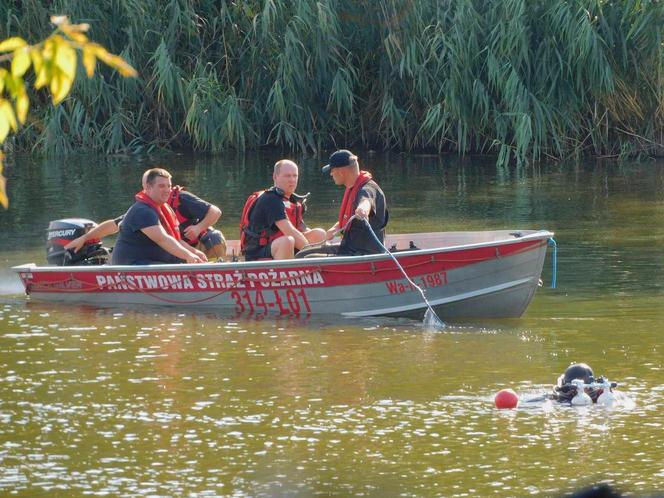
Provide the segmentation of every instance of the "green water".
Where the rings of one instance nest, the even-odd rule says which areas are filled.
[[[558,289],[550,289],[551,259],[546,260],[542,286],[523,319],[456,323],[441,333],[425,333],[416,321],[391,319],[298,318],[232,321],[223,316],[148,309],[132,310],[55,306],[28,302],[7,267],[15,264],[44,261],[44,229],[51,219],[81,215],[98,221],[124,212],[145,168],[161,163],[174,173],[175,180],[225,209],[220,228],[233,238],[245,195],[268,184],[274,157],[214,158],[18,160],[8,169],[11,209],[0,214],[0,260],[0,466],[0,495],[17,496],[555,496],[593,482],[606,481],[637,496],[664,490],[664,376],[661,341],[664,318],[664,163],[553,165],[529,170],[497,169],[489,161],[361,154],[385,190],[390,204],[392,232],[509,228],[544,228],[555,231],[558,244]],[[524,400],[546,391],[571,361],[585,361],[619,384],[625,400],[613,409],[560,407],[535,402],[507,412],[493,409],[492,397],[499,388],[513,387]],[[312,191],[309,225],[332,225],[342,192],[318,172],[319,161],[302,159],[301,191]]]

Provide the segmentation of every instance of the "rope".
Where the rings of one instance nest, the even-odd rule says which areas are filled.
[[[557,280],[557,246],[556,242],[553,237],[548,239],[548,245],[553,248],[552,257],[552,275],[551,288],[554,289],[556,288]]]
[[[437,315],[428,301],[422,288],[418,286],[415,282],[413,282],[396,258],[383,244],[378,238],[370,224],[367,218],[363,218],[366,227],[376,243],[389,255],[411,286],[417,290],[421,296],[428,309],[424,317],[425,325],[431,325],[435,328],[444,328],[446,325]]]

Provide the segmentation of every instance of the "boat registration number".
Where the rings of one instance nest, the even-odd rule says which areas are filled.
[[[235,304],[235,311],[238,313],[247,313],[251,314],[258,313],[270,313],[275,312],[282,315],[293,314],[308,314],[312,312],[305,289],[299,288],[300,289],[272,290],[231,291],[230,296]]]
[[[437,272],[421,275],[412,279],[416,284],[422,288],[427,288],[438,287],[448,284],[446,271]],[[399,294],[416,290],[410,283],[400,281],[387,281],[385,284],[390,294]]]

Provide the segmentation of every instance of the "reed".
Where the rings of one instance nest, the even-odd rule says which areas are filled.
[[[137,68],[141,77],[129,81],[103,69],[93,79],[77,78],[72,95],[57,109],[48,109],[46,100],[34,103],[29,125],[14,139],[13,150],[33,150],[56,154],[78,151],[138,152],[159,147],[208,151],[272,146],[314,153],[337,146],[495,154],[499,163],[592,156],[661,155],[664,150],[664,3],[653,0],[546,0],[246,0],[239,2],[212,0],[118,0],[111,2],[56,0],[46,10],[38,0],[5,0],[0,6],[0,38],[15,34],[36,40],[47,34],[49,13],[67,13],[74,22],[90,22],[94,38]]]

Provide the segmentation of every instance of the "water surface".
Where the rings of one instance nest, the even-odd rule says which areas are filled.
[[[0,214],[2,268],[0,306],[0,496],[314,496],[553,496],[602,479],[638,496],[664,489],[662,325],[664,318],[664,163],[553,165],[526,170],[497,169],[488,161],[364,153],[361,157],[388,194],[392,232],[509,228],[543,228],[555,231],[558,244],[558,289],[550,289],[550,258],[545,265],[544,283],[523,319],[458,322],[441,333],[424,332],[417,321],[382,318],[290,317],[259,320],[160,309],[126,310],[37,304],[25,299],[8,266],[44,260],[45,227],[51,219],[80,215],[99,221],[124,212],[145,168],[161,163],[174,173],[175,180],[224,209],[221,228],[230,239],[236,232],[240,209],[248,193],[268,185],[273,154],[233,158],[193,157],[42,160],[19,158],[8,169],[11,209]],[[525,399],[546,391],[571,361],[588,361],[597,373],[607,375],[632,402],[610,410],[525,404],[516,411],[496,411],[491,400],[498,389],[511,386]],[[333,224],[342,192],[319,172],[320,161],[303,158],[300,190],[313,192],[308,217],[311,226]]]

